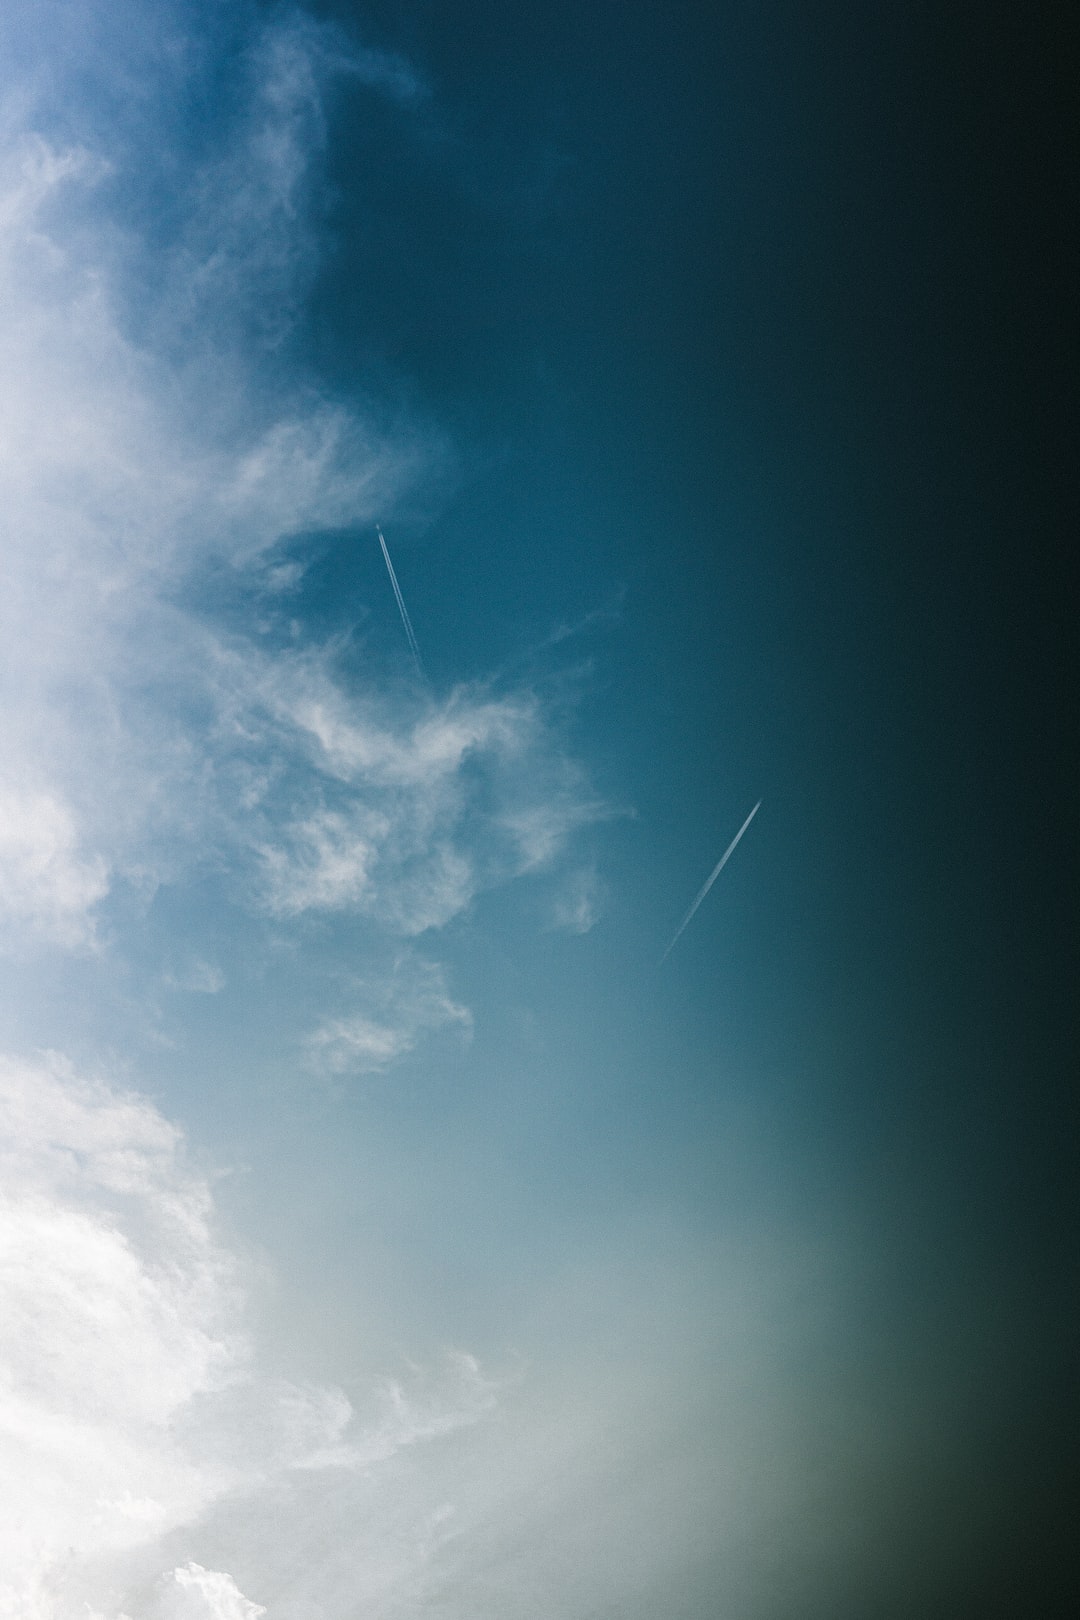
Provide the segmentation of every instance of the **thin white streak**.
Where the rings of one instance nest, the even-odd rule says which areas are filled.
[[[424,673],[417,640],[404,601],[381,528],[377,526],[378,537],[412,655],[416,664],[418,672],[423,679]]]
[[[761,804],[760,799],[753,808],[718,862],[707,880],[697,895],[668,946],[660,959],[661,963],[665,960],[706,896],[747,829]]]

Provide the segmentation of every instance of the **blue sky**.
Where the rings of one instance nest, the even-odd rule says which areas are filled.
[[[0,401],[4,759],[0,765],[0,1150],[4,1158],[0,1299],[0,1620],[561,1620],[1052,1612],[1064,1589],[1065,1350],[1073,1205],[1066,766],[1060,195],[1064,104],[1051,17],[984,16],[977,50],[957,19],[828,5],[542,7],[516,15],[483,0],[309,5],[37,0],[0,20]],[[718,857],[759,799],[761,810],[666,961],[660,958]],[[415,665],[377,539],[383,528],[423,661]]]

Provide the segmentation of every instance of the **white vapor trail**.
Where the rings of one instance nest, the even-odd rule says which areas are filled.
[[[378,537],[393,589],[411,652],[419,674],[425,677],[418,644],[381,528],[377,526]]]
[[[700,890],[660,959],[661,964],[667,958],[681,934],[685,929],[743,836],[760,807],[760,799],[755,805]]]

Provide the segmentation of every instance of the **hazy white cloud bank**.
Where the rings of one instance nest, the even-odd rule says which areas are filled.
[[[896,1465],[941,1430],[940,1413],[898,1412],[892,1430],[824,1373],[821,1417],[811,1422],[792,1379],[793,1361],[822,1346],[830,1306],[821,1299],[834,1259],[764,1235],[717,1253],[689,1253],[685,1233],[644,1221],[566,1257],[562,1275],[530,1300],[526,1336],[544,1351],[545,1364],[496,1381],[467,1353],[353,1390],[286,1379],[248,1325],[243,1260],[221,1241],[210,1191],[180,1133],[150,1101],[51,1057],[0,1066],[0,1620],[383,1620],[550,1620],[725,1612],[764,1620],[840,1560],[874,1559],[873,1545],[852,1544],[860,1513],[835,1495],[857,1454],[864,1497],[904,1506]],[[880,1454],[864,1455],[866,1423],[880,1436]],[[925,1469],[908,1467],[913,1492],[926,1489]]]
[[[362,1425],[341,1390],[291,1385],[262,1366],[244,1331],[241,1267],[215,1236],[211,1192],[188,1162],[182,1136],[147,1099],[80,1076],[56,1058],[32,1063],[0,1061],[0,1497],[0,1614],[7,1620],[74,1620],[96,1603],[101,1614],[229,1619],[258,1613],[228,1574],[174,1553],[199,1551],[224,1503],[243,1502],[251,1524],[233,1540],[245,1562],[257,1564],[259,1547],[288,1529],[303,1530],[326,1491],[341,1492],[340,1476],[389,1463],[398,1452],[469,1425],[491,1408],[495,1390],[470,1357],[452,1357],[432,1379],[389,1382],[372,1392]],[[288,1479],[308,1480],[290,1497]]]
[[[236,1278],[228,1257],[212,1239],[208,1190],[183,1164],[179,1136],[147,1101],[77,1077],[57,1062],[0,1065],[0,1152],[4,1161],[0,1227],[0,1478],[0,1614],[18,1620],[82,1612],[79,1567],[100,1556],[120,1555],[196,1514],[237,1479],[238,1463],[203,1463],[182,1444],[177,1425],[196,1396],[223,1393],[244,1367],[247,1349],[235,1333]]]

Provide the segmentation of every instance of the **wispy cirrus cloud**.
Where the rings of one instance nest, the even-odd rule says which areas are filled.
[[[594,868],[586,867],[570,873],[560,886],[552,905],[552,924],[556,928],[572,934],[582,935],[590,931],[599,921],[602,914],[605,895],[603,884]]]
[[[440,964],[419,958],[409,951],[399,953],[391,973],[383,977],[368,977],[354,986],[353,1005],[346,1013],[326,1019],[309,1038],[309,1055],[314,1068],[333,1074],[378,1072],[413,1049],[423,1034],[450,1026],[468,1034],[473,1023],[469,1010],[452,999],[447,988],[445,972]]]
[[[133,343],[124,333],[105,254],[94,263],[84,220],[72,225],[67,197],[100,183],[99,167],[83,154],[58,152],[34,132],[9,137],[0,179],[0,287],[10,314],[0,338],[0,502],[7,588],[0,609],[0,677],[5,707],[4,822],[0,911],[20,933],[76,941],[92,934],[92,914],[113,878],[135,870],[146,876],[220,830],[210,824],[237,812],[229,800],[228,737],[240,735],[259,659],[235,647],[227,657],[213,626],[180,609],[176,591],[209,557],[230,566],[262,552],[286,531],[362,519],[372,498],[384,503],[417,460],[404,439],[377,441],[355,414],[321,399],[279,398],[276,421],[236,404],[237,370],[193,391],[159,353]],[[196,395],[206,400],[211,432],[191,420]]]
[[[149,99],[127,126],[89,110],[75,145],[53,89],[10,101],[0,161],[0,290],[12,315],[0,337],[0,494],[9,585],[0,608],[0,682],[8,718],[0,854],[0,930],[13,950],[32,940],[80,946],[97,939],[117,888],[151,893],[210,860],[228,866],[233,900],[279,919],[351,910],[405,937],[444,925],[489,885],[551,860],[595,809],[532,690],[402,694],[377,678],[343,680],[334,646],[306,632],[296,645],[284,628],[304,583],[303,559],[281,562],[281,541],[366,524],[445,458],[445,445],[430,425],[330,398],[286,352],[320,248],[314,177],[326,138],[326,86],[342,75],[410,104],[424,88],[404,62],[362,49],[299,13],[285,13],[235,47],[236,79],[218,147],[170,145],[178,91],[172,78],[151,169],[172,189],[155,234],[141,233],[122,204],[125,175],[144,177]],[[224,623],[195,606],[202,577],[224,571],[251,608]],[[90,8],[83,48],[103,75],[94,28],[109,8]],[[176,51],[152,71],[176,75]]]
[[[556,859],[576,829],[606,811],[582,795],[579,774],[565,758],[537,700],[527,692],[495,698],[481,690],[457,689],[444,699],[421,699],[403,712],[366,700],[350,702],[310,659],[301,667],[278,663],[270,674],[272,690],[265,699],[309,759],[308,788],[318,787],[311,811],[283,825],[261,849],[266,904],[280,915],[356,908],[395,933],[411,936],[445,925],[484,889]]]

